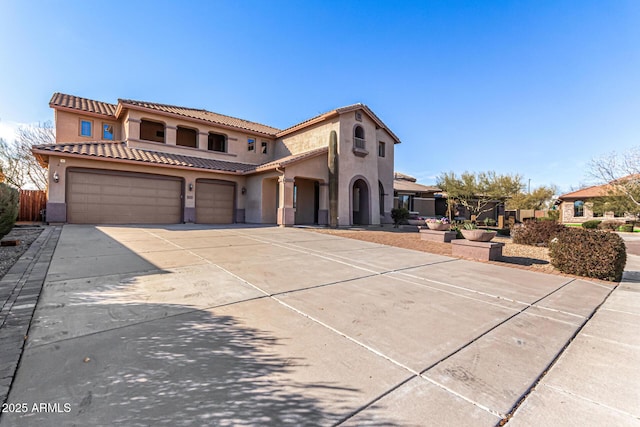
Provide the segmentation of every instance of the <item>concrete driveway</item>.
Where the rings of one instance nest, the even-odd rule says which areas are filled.
[[[32,324],[27,345],[9,396],[9,403],[28,403],[28,413],[3,413],[1,426],[60,425],[451,425],[493,426],[510,413],[613,289],[609,285],[417,252],[302,230],[267,227],[206,227],[182,225],[165,227],[65,226],[54,254]],[[32,410],[33,403],[59,404],[41,412]]]

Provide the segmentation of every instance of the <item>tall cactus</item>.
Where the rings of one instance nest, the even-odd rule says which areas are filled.
[[[329,175],[329,223],[330,227],[335,228],[338,226],[338,172],[339,174],[338,165],[338,144],[336,131],[331,131],[329,141],[328,165]]]

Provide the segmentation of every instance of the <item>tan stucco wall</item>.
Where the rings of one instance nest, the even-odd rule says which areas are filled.
[[[384,223],[392,223],[391,210],[393,207],[394,189],[393,191],[394,171],[394,166],[395,146],[394,139],[385,131],[379,128],[376,132],[377,141],[374,154],[377,158],[378,162],[378,178],[384,188],[384,216],[380,221]],[[377,157],[377,142],[381,141],[385,143],[385,157]]]
[[[340,127],[338,118],[318,124],[279,139],[276,143],[275,154],[277,158],[285,157],[290,155],[308,151],[313,149],[328,146],[330,133],[333,130],[339,133]]]
[[[101,117],[78,114],[66,111],[55,110],[56,142],[78,142],[97,141],[102,140],[102,124],[110,124],[114,126],[114,141],[122,140],[122,128],[121,123],[105,117]],[[80,120],[87,120],[92,122],[92,137],[80,136]]]
[[[252,175],[246,177],[246,184],[247,192],[245,196],[245,222],[258,224],[260,223],[275,224],[277,219],[276,214],[277,209],[276,202],[277,181],[278,173],[273,171],[265,173]]]
[[[225,129],[197,122],[192,122],[185,119],[179,119],[158,114],[129,110],[127,114],[128,122],[127,136],[131,147],[135,147],[182,154],[186,155],[210,158],[216,158],[222,160],[254,164],[260,164],[268,162],[274,159],[274,140],[247,132]],[[167,128],[165,132],[165,143],[142,141],[139,135],[139,125],[138,121],[144,119],[164,123]],[[176,146],[176,130],[178,126],[186,127],[198,130],[202,143],[204,149]],[[208,132],[227,135],[227,153],[208,151],[205,143]],[[253,152],[248,151],[248,137],[256,140],[256,148]],[[261,154],[261,141],[265,141],[269,144],[267,154]]]
[[[385,209],[390,211],[393,201],[393,154],[394,146],[393,141],[386,132],[378,132],[374,121],[369,118],[366,114],[362,114],[362,121],[356,121],[355,112],[351,111],[340,115],[339,160],[339,204],[338,208],[339,214],[338,225],[347,226],[352,224],[352,187],[355,176],[363,177],[369,188],[369,204],[370,208],[369,223],[373,225],[380,224],[378,180],[384,184],[386,194]],[[364,128],[366,149],[369,153],[364,157],[357,156],[353,151],[353,137],[356,124]],[[382,158],[378,157],[377,144],[379,140],[386,142],[386,156]]]
[[[49,166],[50,181],[49,190],[49,203],[65,203],[66,172],[67,168],[76,167],[135,172],[179,177],[185,179],[185,185],[184,194],[186,195],[184,203],[186,208],[190,208],[195,207],[195,183],[196,179],[217,179],[236,183],[236,191],[237,209],[244,209],[246,197],[241,194],[242,187],[246,185],[246,177],[215,173],[208,173],[205,171],[197,171],[123,163],[70,158],[62,158],[51,156]],[[59,183],[53,182],[52,176],[57,171],[59,178]],[[188,187],[190,183],[194,185],[194,191],[189,191]]]

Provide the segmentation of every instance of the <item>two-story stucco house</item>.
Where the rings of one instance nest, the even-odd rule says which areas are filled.
[[[390,222],[390,212],[393,206],[394,145],[400,142],[393,132],[365,105],[357,104],[333,110],[283,130],[257,123],[203,110],[122,99],[113,104],[57,93],[49,103],[55,112],[56,144],[35,146],[33,152],[42,164],[48,166],[49,179],[47,221],[54,223],[141,224],[197,223],[212,224],[245,223],[290,225],[301,224],[329,224],[329,140],[333,130],[337,137],[337,187],[331,194],[338,203],[331,220],[341,226]]]

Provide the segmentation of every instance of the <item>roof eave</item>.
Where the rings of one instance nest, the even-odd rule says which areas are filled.
[[[276,134],[267,133],[230,125],[223,124],[218,122],[210,121],[180,114],[163,111],[151,108],[129,103],[123,100],[119,100],[118,108],[120,112],[125,109],[136,110],[169,117],[178,117],[181,119],[203,124],[210,126],[213,125],[220,128],[231,130],[240,131],[252,135],[267,137],[271,139],[276,139]]]
[[[74,158],[88,160],[130,164],[142,166],[159,167],[172,169],[191,170],[197,169],[195,170],[219,174],[238,175],[242,175],[247,172],[238,170],[234,171],[228,171],[203,168],[192,166],[174,165],[158,163],[154,163],[136,160],[124,159],[120,159],[109,157],[81,154],[61,152],[53,152],[45,150],[34,149],[33,151],[34,155],[46,155],[48,162],[48,157],[52,156],[70,158]]]
[[[116,119],[117,117],[113,115],[96,112],[92,112],[75,108],[57,105],[50,102],[49,106],[53,109],[65,111],[83,115],[88,116],[100,118],[109,118],[112,120]]]
[[[334,117],[340,116],[337,110],[333,110],[316,117],[309,120],[293,126],[280,132],[275,135],[278,138],[288,135],[325,121]]]

